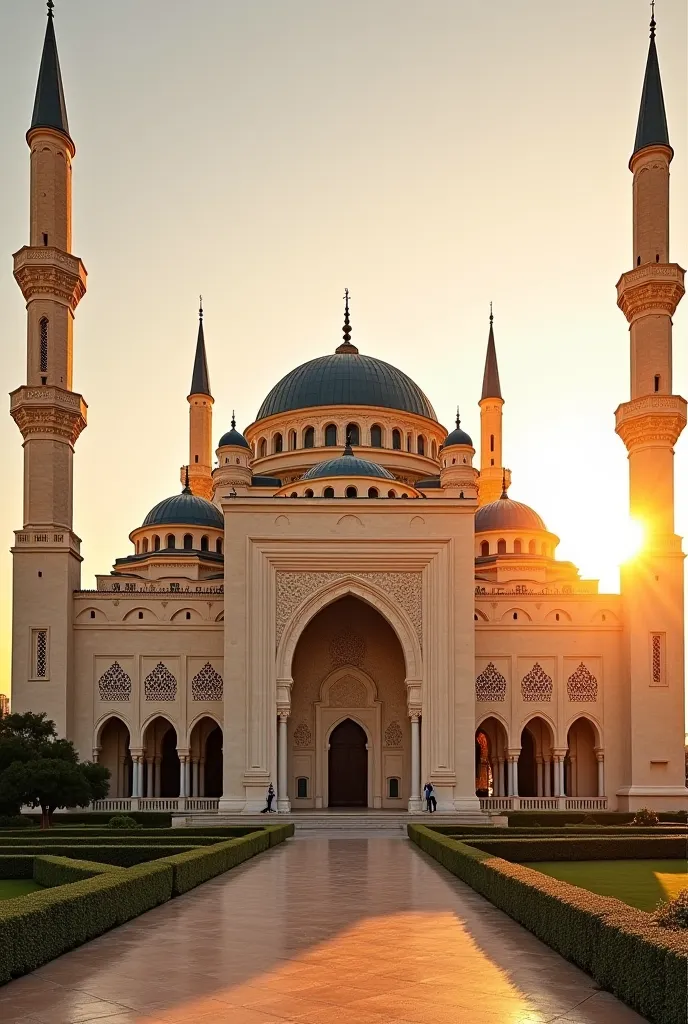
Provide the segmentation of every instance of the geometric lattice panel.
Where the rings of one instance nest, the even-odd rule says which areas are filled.
[[[100,700],[107,701],[129,701],[131,697],[131,678],[122,668],[116,660],[101,676],[98,682]]]
[[[581,662],[578,667],[567,680],[567,689],[568,699],[572,702],[594,702],[597,700],[598,688],[598,682],[596,678],[589,670],[585,664]]]
[[[223,680],[221,675],[214,669],[210,663],[206,663],[193,678],[191,686],[192,694],[192,700],[197,701],[221,701],[223,698]]]
[[[151,672],[146,677],[144,681],[144,688],[145,700],[162,702],[175,700],[177,691],[177,680],[162,662],[159,662]]]
[[[476,700],[483,702],[503,702],[506,698],[506,678],[497,670],[491,661],[483,671],[476,677]]]
[[[531,702],[551,702],[553,690],[553,680],[544,670],[537,661],[528,673],[523,678],[521,684],[522,697],[524,701]]]
[[[400,725],[398,721],[393,721],[386,727],[384,738],[385,746],[390,747],[399,747],[403,746],[403,733]]]
[[[312,742],[312,736],[310,728],[306,722],[300,722],[294,731],[294,745],[297,747],[309,747]]]

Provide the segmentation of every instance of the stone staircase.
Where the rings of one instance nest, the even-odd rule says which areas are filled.
[[[180,828],[234,826],[249,826],[293,822],[298,833],[329,832],[375,832],[380,831],[405,832],[407,823],[441,825],[476,825],[491,826],[492,818],[484,812],[467,813],[447,812],[412,814],[405,812],[369,810],[362,811],[310,811],[264,814],[195,813],[191,815],[172,815],[172,827]]]

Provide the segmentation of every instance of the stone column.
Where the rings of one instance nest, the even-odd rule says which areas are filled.
[[[544,794],[543,763],[542,756],[536,756],[537,776],[537,796],[541,798]]]
[[[514,797],[518,797],[518,759],[520,755],[520,748],[512,748],[507,751],[508,759],[508,795]]]
[[[184,799],[187,795],[186,786],[187,777],[186,773],[187,757],[183,754],[179,756],[180,766],[179,779],[180,777],[179,788],[179,795],[180,799]]]
[[[595,748],[595,752],[597,761],[598,789],[598,797],[604,797],[605,795],[604,760],[604,751],[599,748]]]
[[[185,790],[187,797],[191,795],[191,762],[190,757],[185,758],[184,768],[185,786]]]
[[[421,790],[420,741],[420,712],[416,710],[409,712],[411,724],[411,783],[408,807],[409,812],[416,813],[422,811]]]
[[[281,710],[278,714],[278,749],[277,810],[281,813],[287,813],[291,810],[288,794],[287,743],[287,723],[289,715],[289,711]]]
[[[569,795],[574,797],[578,795],[577,767],[575,755],[569,755]],[[566,770],[566,764],[564,761],[564,767]],[[564,787],[564,793],[565,791],[565,785]]]
[[[552,795],[551,758],[545,755],[544,759],[544,796],[549,797]]]

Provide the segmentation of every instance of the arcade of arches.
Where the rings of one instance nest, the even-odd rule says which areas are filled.
[[[287,779],[292,809],[339,806],[407,809],[411,786],[411,726],[407,706],[405,659],[395,631],[378,611],[359,598],[348,594],[322,609],[303,630],[296,647],[292,663],[291,707],[288,722]]]
[[[111,717],[103,724],[99,734],[99,744],[94,750],[94,757],[110,770],[110,797],[123,797],[176,798],[181,797],[220,797],[222,793],[222,729],[212,718],[203,715],[191,729],[188,748],[181,747],[175,727],[160,714],[145,725],[140,748],[132,748],[129,728],[120,718]]]
[[[604,756],[593,724],[585,717],[578,717],[568,729],[566,749],[556,748],[550,724],[543,717],[533,716],[521,731],[519,748],[509,747],[506,729],[498,719],[491,717],[482,722],[475,735],[476,792],[478,796],[563,797],[593,797],[604,796]]]

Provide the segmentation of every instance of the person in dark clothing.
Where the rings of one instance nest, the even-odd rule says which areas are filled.
[[[272,803],[274,799],[275,795],[275,791],[273,787],[272,783],[270,783],[267,791],[266,800],[266,807],[260,813],[272,813]]]
[[[436,801],[434,797],[434,790],[431,783],[427,782],[424,787],[424,798],[426,802],[426,810],[431,813],[436,809]]]

